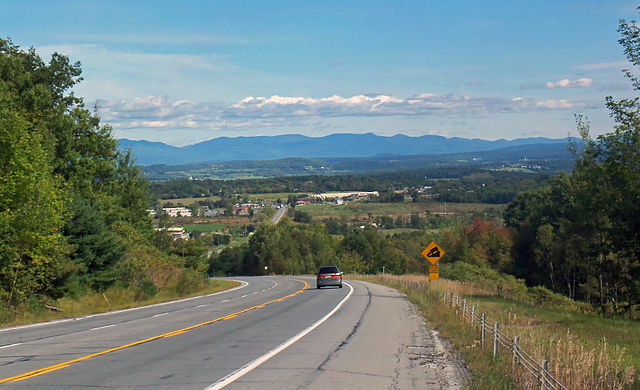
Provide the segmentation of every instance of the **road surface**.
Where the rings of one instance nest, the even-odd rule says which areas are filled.
[[[279,223],[282,218],[283,218],[287,211],[287,206],[281,206],[277,211],[273,218],[272,217],[272,222],[275,224]]]
[[[0,329],[0,388],[57,389],[80,388],[125,389],[345,389],[461,389],[468,377],[462,363],[449,352],[444,341],[424,327],[420,316],[399,292],[385,287],[358,281],[346,281],[343,288],[316,289],[312,279],[291,277],[253,277],[240,279],[246,284],[231,291],[159,305],[13,328]]]

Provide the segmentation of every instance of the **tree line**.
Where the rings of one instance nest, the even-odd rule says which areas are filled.
[[[155,234],[146,212],[150,199],[147,185],[129,152],[119,152],[110,126],[102,124],[95,110],[88,109],[81,98],[74,95],[71,89],[82,80],[80,63],[71,63],[68,57],[55,52],[47,63],[32,49],[24,50],[9,40],[0,39],[0,196],[0,310],[14,308],[26,302],[39,303],[63,296],[75,296],[90,291],[101,291],[117,284],[134,287],[151,286],[170,283],[153,272],[173,270],[175,277],[170,282],[176,285],[184,265],[157,249],[154,244]]]
[[[637,313],[640,309],[640,105],[638,97],[616,100],[610,96],[605,101],[616,124],[613,130],[594,139],[589,135],[589,122],[583,116],[577,116],[577,126],[582,142],[572,144],[577,158],[573,173],[556,175],[547,186],[519,195],[509,206],[505,213],[505,223],[513,230],[515,273],[532,284],[541,284],[576,299],[584,300],[598,306],[605,313]],[[634,23],[621,20],[618,30],[621,34],[620,42],[632,67],[640,66],[640,28]],[[640,82],[631,70],[624,70],[636,93],[640,90]]]
[[[379,202],[404,202],[404,196],[394,191],[406,189],[417,201],[425,186],[430,187],[424,193],[439,200],[448,202],[507,203],[515,198],[518,193],[536,188],[546,183],[550,175],[544,172],[536,173],[505,171],[491,171],[478,168],[460,167],[425,168],[421,168],[408,171],[403,171],[348,175],[286,176],[264,179],[218,180],[188,180],[184,179],[150,183],[150,191],[154,199],[162,199],[221,196],[225,198],[231,198],[237,194],[280,193],[316,193],[340,191],[378,191],[380,195]]]

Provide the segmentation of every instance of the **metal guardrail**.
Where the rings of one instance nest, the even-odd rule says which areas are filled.
[[[500,352],[500,346],[504,350],[508,350],[512,357],[512,366],[514,377],[516,377],[518,368],[522,367],[531,378],[527,383],[527,388],[531,388],[532,383],[538,383],[540,389],[559,390],[567,390],[549,371],[549,363],[546,359],[539,362],[523,349],[519,344],[520,336],[511,337],[501,331],[499,322],[490,323],[484,312],[478,315],[476,305],[470,306],[465,299],[459,296],[445,291],[442,298],[445,306],[448,306],[456,311],[456,315],[461,317],[462,321],[479,330],[481,348],[485,349],[489,337],[493,343],[493,354],[496,358]],[[401,282],[407,287],[411,287],[425,289],[424,283],[414,282],[405,280]]]

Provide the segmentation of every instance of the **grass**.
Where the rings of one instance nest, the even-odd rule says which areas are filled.
[[[299,207],[296,210],[307,212],[315,219],[334,218],[352,220],[358,220],[366,218],[370,215],[375,216],[408,216],[413,213],[417,213],[423,216],[428,212],[433,214],[437,214],[442,212],[445,208],[438,202],[415,202],[393,203],[371,202],[359,202],[355,201],[341,205],[323,204],[315,204]],[[505,206],[503,205],[476,203],[447,203],[446,208],[448,215],[473,212],[482,212],[489,209],[500,210]]]
[[[420,229],[408,228],[395,228],[391,229],[379,229],[378,231],[381,235],[385,236],[388,235],[393,236],[397,234],[416,232],[422,231]]]
[[[284,202],[288,201],[287,200],[289,195],[298,197],[299,196],[304,195],[304,193],[261,193],[255,194],[251,193],[245,193],[240,196],[244,199],[249,199],[255,201],[270,201],[275,203],[279,199]]]
[[[500,321],[500,330],[511,337],[519,335],[521,347],[538,361],[545,359],[550,362],[550,372],[569,389],[640,389],[640,322],[619,318],[605,318],[570,310],[562,310],[510,300],[494,296],[492,292],[472,284],[445,280],[429,283],[424,276],[405,276],[399,277],[387,276],[383,277],[370,277],[368,280],[392,286],[401,290],[422,310],[429,325],[439,330],[443,336],[450,339],[468,363],[474,375],[473,389],[515,388],[516,381],[519,387],[530,388],[536,386],[536,381],[526,376],[520,371],[512,378],[511,357],[509,351],[501,351],[499,360],[493,358],[488,348],[483,351],[478,346],[478,332],[455,315],[455,311],[442,303],[442,292],[446,291],[464,296],[470,304],[476,306],[477,313],[485,313],[490,322]]]
[[[53,305],[62,311],[52,311],[42,307],[35,310],[24,307],[19,308],[14,320],[0,325],[2,327],[15,326],[64,318],[81,316],[91,314],[142,306],[195,296],[204,295],[222,291],[238,286],[239,282],[228,280],[209,280],[206,287],[193,293],[182,295],[167,289],[162,289],[155,295],[146,299],[137,300],[133,289],[114,288],[108,290],[103,293],[92,293],[82,296],[78,299],[62,298]]]
[[[326,218],[330,217],[352,219],[358,219],[366,217],[370,214],[376,216],[383,216],[409,215],[414,212],[425,212],[424,206],[419,203],[388,203],[366,202],[353,202],[342,205],[322,204],[315,204],[299,207],[296,210],[307,212],[313,217]]]
[[[163,208],[167,203],[171,203],[175,205],[181,205],[188,206],[199,201],[207,200],[213,202],[221,200],[221,196],[210,196],[212,197],[190,198],[184,198],[166,199],[162,199],[158,200],[158,204]]]
[[[202,224],[194,224],[184,225],[185,231],[189,233],[194,232],[219,232],[223,230],[226,226],[226,224],[218,223]]]

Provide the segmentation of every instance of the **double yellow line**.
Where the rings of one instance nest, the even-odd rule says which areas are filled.
[[[252,310],[263,308],[268,305],[290,298],[298,294],[307,289],[309,285],[306,281],[300,280],[295,280],[304,283],[304,287],[296,292],[280,298],[258,305],[221,317],[184,328],[127,344],[88,355],[54,365],[31,371],[11,377],[0,379],[0,383],[15,382],[31,378],[65,368],[75,363],[120,350],[163,338],[172,337],[184,333],[193,329],[221,321],[227,320]]]

